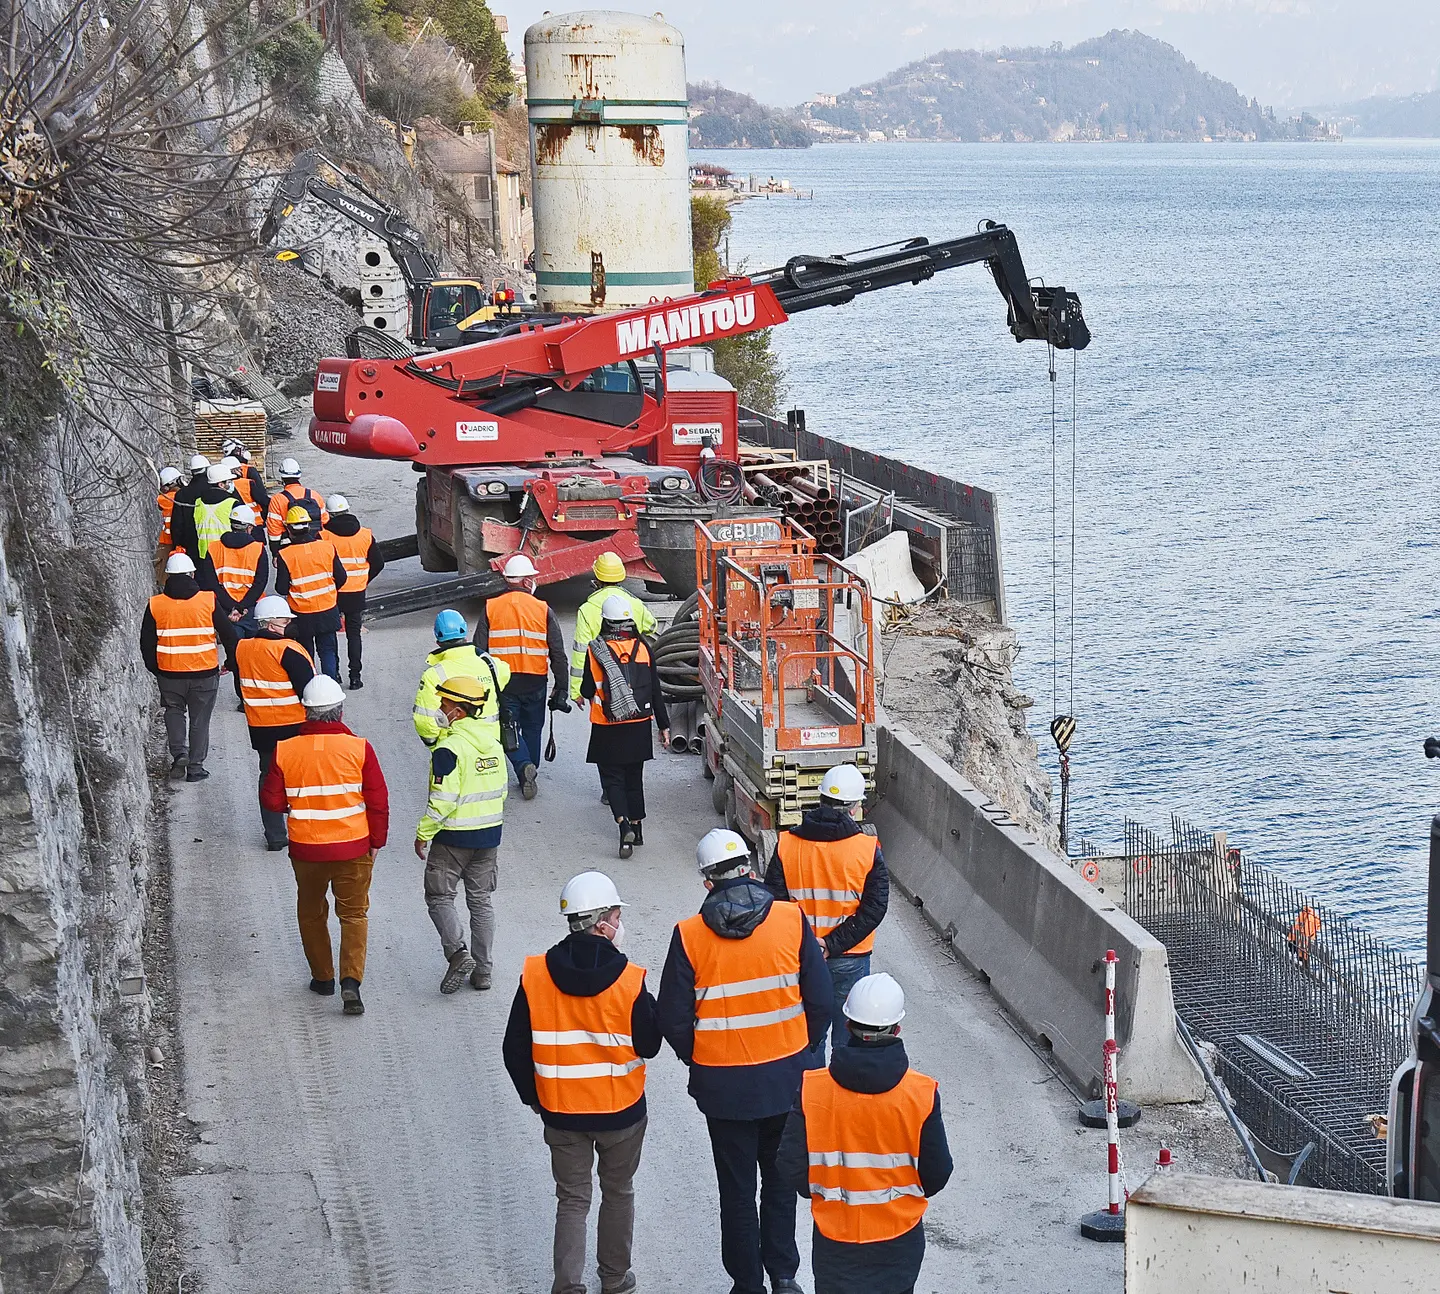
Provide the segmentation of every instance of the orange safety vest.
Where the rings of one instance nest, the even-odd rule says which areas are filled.
[[[808,1047],[808,1032],[799,982],[804,918],[797,904],[775,901],[763,921],[747,939],[726,939],[715,934],[698,914],[678,924],[683,946],[695,975],[695,1026],[693,1062],[709,1066],[742,1066],[763,1064],[794,1055]]]
[[[313,659],[305,648],[293,639],[261,635],[240,640],[235,649],[236,666],[248,725],[253,728],[297,725],[305,721],[305,711],[282,664],[282,657],[287,650],[297,651],[313,665]]]
[[[173,546],[172,527],[172,516],[175,499],[175,491],[162,491],[158,496],[156,502],[162,516],[162,526],[158,542],[161,547],[169,547]]]
[[[328,845],[369,839],[369,825],[362,787],[367,744],[364,738],[342,733],[311,733],[293,737],[277,743],[274,759],[282,774],[288,806],[288,837],[293,844]]]
[[[329,541],[317,539],[287,546],[279,551],[278,560],[286,566],[290,579],[287,601],[297,615],[323,612],[336,607],[338,593],[334,573],[336,550]]]
[[[252,588],[264,548],[263,543],[257,541],[238,548],[230,548],[221,541],[211,545],[207,553],[214,568],[216,579],[219,584],[235,602],[239,602]]]
[[[604,640],[623,667],[635,664],[636,671],[626,670],[631,677],[637,700],[647,712],[636,719],[612,720],[605,713],[604,674],[591,649],[587,647],[587,666],[595,683],[595,693],[592,699],[589,716],[591,723],[600,725],[650,722],[653,716],[653,700],[648,693],[648,686],[643,692],[635,687],[634,676],[643,667],[648,667],[651,658],[648,647],[640,637],[616,641]]]
[[[271,497],[267,509],[266,524],[267,534],[272,541],[277,541],[285,534],[285,516],[296,501],[308,497],[313,498],[320,507],[321,525],[329,518],[320,498],[298,482],[289,482],[279,491]]]
[[[214,627],[215,595],[208,591],[202,591],[187,599],[172,598],[162,593],[149,599],[149,608],[157,628],[157,665],[161,671],[175,673],[194,673],[219,668],[218,642]]]
[[[822,1235],[833,1241],[855,1244],[879,1242],[902,1236],[919,1224],[928,1206],[918,1174],[922,1127],[934,1109],[937,1081],[910,1068],[894,1089],[881,1093],[858,1093],[840,1086],[827,1069],[807,1070],[802,1081],[801,1106],[805,1119],[813,1223]]]
[[[373,541],[373,531],[362,526],[354,536],[342,536],[329,531],[325,531],[325,540],[333,546],[347,573],[347,579],[343,590],[347,593],[362,592],[368,587],[369,575],[368,553]]]
[[[874,864],[877,840],[862,833],[837,841],[809,841],[787,831],[779,836],[777,848],[790,898],[804,911],[817,937],[822,939],[858,910],[866,879]],[[859,955],[871,952],[874,944],[874,931],[847,951]]]
[[[521,979],[530,1010],[533,1061],[539,1102],[545,1110],[558,1114],[615,1114],[632,1107],[644,1096],[646,1062],[636,1054],[631,1035],[633,1007],[643,988],[646,970],[630,962],[613,985],[591,998],[566,995],[554,984],[543,954],[526,958]]]
[[[548,668],[548,607],[542,600],[524,591],[513,590],[489,599],[485,605],[488,628],[488,649],[491,654],[509,665],[513,674],[546,675]]]
[[[254,493],[255,481],[242,467],[242,473],[233,479],[232,486],[237,496],[247,505],[253,506],[255,501]]]

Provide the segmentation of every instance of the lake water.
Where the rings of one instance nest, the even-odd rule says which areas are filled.
[[[1166,829],[1171,810],[1230,835],[1232,841],[1414,951],[1422,950],[1427,821],[1440,800],[1440,768],[1422,759],[1421,739],[1440,730],[1440,527],[1435,486],[1440,373],[1440,145],[1404,141],[1313,145],[827,146],[796,153],[742,152],[705,155],[737,171],[787,177],[815,200],[751,200],[736,209],[730,256],[766,268],[795,254],[846,251],[914,235],[957,236],[988,216],[1015,229],[1030,274],[1079,291],[1095,341],[1078,359],[1077,498],[1072,836],[1117,845],[1127,815]],[[998,491],[1010,618],[1022,641],[1017,683],[1037,699],[1030,725],[1052,770],[1051,709],[1069,710],[1069,427],[1071,355],[1058,356],[1061,566],[1058,670],[1052,670],[1052,397],[1044,345],[1011,340],[1000,295],[980,266],[799,317],[775,332],[793,403],[805,408],[811,429]]]

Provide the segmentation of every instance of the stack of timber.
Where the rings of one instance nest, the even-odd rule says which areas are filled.
[[[222,445],[233,438],[243,444],[252,457],[253,464],[265,475],[267,413],[260,401],[220,400],[210,401],[202,400],[194,404],[196,450],[216,463],[223,454]]]

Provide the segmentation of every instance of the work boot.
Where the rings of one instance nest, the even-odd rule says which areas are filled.
[[[521,770],[520,778],[522,798],[528,801],[535,798],[538,788],[538,769],[534,763],[526,763]]]
[[[491,990],[492,979],[491,972],[477,968],[470,974],[470,981],[472,988],[481,991]]]
[[[357,979],[347,977],[342,979],[340,983],[343,1006],[343,1013],[347,1015],[364,1015],[365,1008],[360,995],[360,983]]]
[[[235,707],[236,712],[244,712],[245,708],[243,700],[238,700]]]
[[[629,1271],[618,1285],[610,1286],[602,1286],[601,1294],[632,1294],[637,1288],[637,1281],[633,1271]]]
[[[173,759],[169,774],[171,780],[181,780],[186,776],[188,769],[188,756],[182,755]]]
[[[287,848],[288,840],[281,840],[279,841],[266,841],[266,848],[268,852],[278,852]]]
[[[627,821],[622,820],[618,823],[620,840],[618,854],[621,859],[632,857],[635,840],[635,830],[632,824]]]
[[[631,823],[633,831],[633,844],[638,847],[644,845],[642,822],[641,820],[636,820]]]
[[[476,962],[463,944],[450,956],[447,970],[443,976],[440,985],[440,992],[446,995],[453,994],[462,984],[475,968]]]
[[[601,802],[602,806],[608,806],[610,802],[609,799],[608,790],[602,789]]]
[[[199,782],[207,779],[210,775],[206,769],[202,766],[196,766],[189,767],[185,780],[192,783]]]
[[[333,996],[335,992],[335,978],[323,979],[311,978],[308,986],[310,991],[321,996]]]
[[[361,690],[364,686],[360,674],[352,672],[349,679],[349,691]]]
[[[772,1294],[804,1294],[803,1287],[793,1278],[776,1277],[772,1276],[771,1281]]]

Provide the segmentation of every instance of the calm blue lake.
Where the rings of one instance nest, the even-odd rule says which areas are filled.
[[[736,171],[787,177],[815,200],[751,200],[736,209],[730,258],[764,269],[798,253],[845,251],[916,235],[955,236],[989,216],[1015,228],[1029,273],[1078,290],[1096,340],[1078,361],[1074,670],[1073,835],[1117,845],[1126,815],[1166,828],[1172,810],[1214,829],[1414,951],[1422,949],[1427,821],[1440,802],[1440,768],[1422,759],[1421,739],[1440,730],[1440,535],[1435,482],[1440,376],[1440,145],[1406,141],[1309,145],[827,146],[796,153],[739,152],[703,155]],[[1009,613],[1022,645],[1017,683],[1037,699],[1030,724],[1053,771],[1049,716],[1070,708],[1070,354],[1058,356],[1059,652],[1052,652],[1052,395],[1044,346],[1010,339],[1001,298],[981,266],[797,318],[776,332],[792,402],[806,408],[811,428],[999,492]]]

